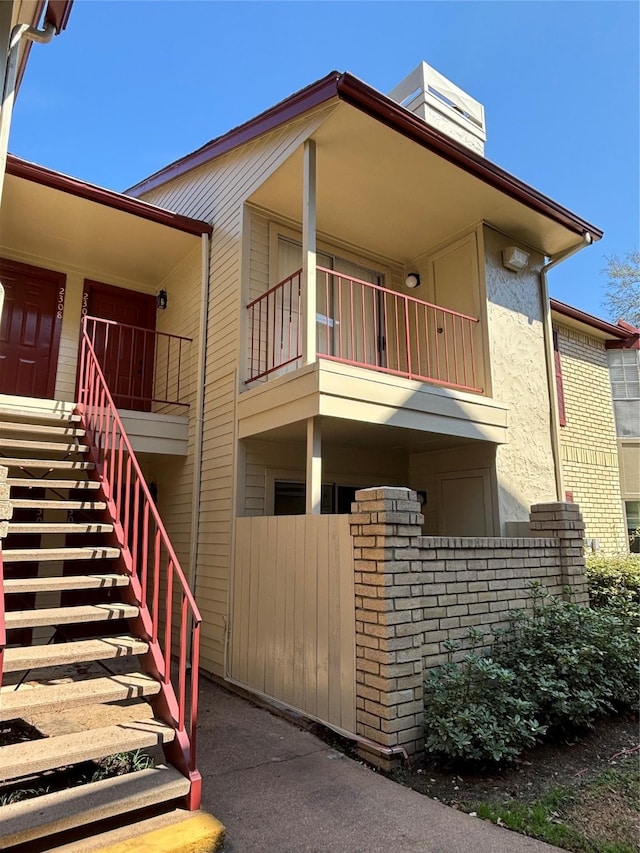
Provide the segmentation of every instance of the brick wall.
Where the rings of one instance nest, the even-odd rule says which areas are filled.
[[[350,518],[354,549],[356,625],[356,732],[386,750],[386,756],[372,750],[366,757],[385,767],[393,762],[393,752],[411,754],[423,748],[423,671],[447,659],[446,640],[460,640],[463,649],[469,646],[468,631],[472,625],[485,631],[487,645],[491,644],[491,628],[506,627],[508,609],[529,607],[528,584],[534,580],[543,583],[552,594],[559,595],[569,586],[575,601],[588,601],[583,554],[583,524],[576,504],[552,503],[531,507],[531,538],[455,538],[422,536],[420,506],[413,491],[400,488],[383,487],[358,491]]]
[[[598,539],[605,554],[628,550],[620,489],[616,435],[607,357],[603,341],[563,326],[556,326],[562,370],[566,417],[566,425],[560,429],[562,464],[565,489],[573,494],[574,501],[580,506],[585,524],[585,537]]]

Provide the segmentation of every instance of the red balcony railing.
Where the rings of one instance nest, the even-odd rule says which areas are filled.
[[[85,315],[83,324],[117,406],[121,408],[142,411],[149,411],[168,406],[188,407],[185,391],[184,368],[186,349],[193,339]]]
[[[319,357],[404,377],[470,391],[480,392],[474,340],[478,322],[476,318],[381,287],[322,267],[317,267],[316,351]],[[301,269],[249,304],[249,382],[283,371],[301,358]]]
[[[139,605],[141,625],[150,642],[150,651],[144,667],[161,682],[162,715],[176,730],[175,740],[169,747],[172,762],[192,781],[192,792],[189,799],[190,807],[198,808],[201,784],[195,761],[198,688],[199,643],[201,616],[122,423],[90,337],[85,326],[81,340],[78,408],[86,431],[88,444],[100,478],[134,596]]]

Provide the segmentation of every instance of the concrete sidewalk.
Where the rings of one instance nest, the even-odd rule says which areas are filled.
[[[203,775],[203,806],[226,826],[225,853],[388,853],[541,853],[550,853],[559,849],[521,836],[455,810],[393,782],[333,750],[315,736],[203,679],[201,683],[198,767]]]

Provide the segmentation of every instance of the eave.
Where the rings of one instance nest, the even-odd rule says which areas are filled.
[[[352,75],[333,72],[236,128],[172,163],[125,191],[136,196],[150,191],[283,124],[300,116],[309,110],[333,99],[347,103],[416,143],[429,150],[522,204],[580,236],[588,232],[595,241],[603,236],[602,230],[567,209],[490,161],[429,126],[409,111]]]

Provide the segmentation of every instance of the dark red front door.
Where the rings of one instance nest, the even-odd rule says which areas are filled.
[[[60,335],[64,305],[66,279],[63,274],[16,262],[0,259],[0,280],[4,287],[5,295],[0,328],[0,393],[45,398],[54,398]]]
[[[102,365],[107,383],[118,407],[139,410],[149,410],[153,392],[153,382],[155,347],[154,335],[156,315],[156,301],[155,296],[87,280],[85,284],[85,305],[89,316],[115,321],[118,325],[101,328],[98,324],[95,342],[96,354]]]

